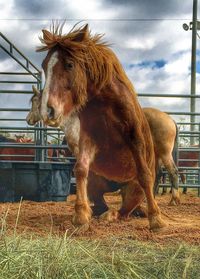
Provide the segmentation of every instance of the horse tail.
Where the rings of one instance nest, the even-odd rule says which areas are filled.
[[[176,134],[174,142],[173,150],[172,151],[172,155],[174,162],[178,168],[178,142],[179,132],[178,127],[175,121],[174,122],[176,129]]]

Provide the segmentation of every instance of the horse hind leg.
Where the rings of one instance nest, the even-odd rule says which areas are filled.
[[[144,192],[140,185],[135,181],[131,181],[133,182],[130,182],[125,186],[121,189],[122,201],[122,205],[119,211],[120,218],[125,218],[129,217],[131,213],[135,216],[146,217],[147,215],[146,209],[145,211],[144,208],[140,206],[145,197]]]
[[[136,145],[131,147],[136,148],[135,150],[135,154],[136,154],[135,158],[137,162],[138,182],[145,194],[148,207],[148,217],[150,228],[150,230],[156,231],[166,226],[166,224],[162,219],[160,210],[154,197],[153,188],[154,188],[155,176],[153,171],[151,171],[146,162],[144,157],[142,153],[142,149],[140,149],[140,144],[137,149],[137,144]]]
[[[165,184],[166,182],[166,173],[163,172],[162,177],[162,183]],[[167,192],[167,188],[163,186],[162,189],[162,195],[165,195]]]
[[[186,184],[186,175],[184,173],[180,172],[180,176],[182,184]],[[184,186],[183,189],[182,193],[185,194],[187,194],[187,187]]]
[[[145,197],[143,189],[141,187],[138,182],[134,181],[130,181],[125,185],[121,188],[122,204],[120,209],[119,210],[111,209],[101,215],[101,219],[111,222],[115,221],[119,219],[123,219],[128,218],[131,213],[137,208],[138,210],[138,208],[144,199]]]
[[[144,193],[140,186],[135,183],[129,183],[124,185],[123,187],[118,183],[113,182],[106,179],[91,172],[90,171],[88,178],[88,195],[89,199],[93,204],[91,208],[93,212],[93,216],[101,216],[102,214],[101,218],[107,219],[107,221],[113,221],[117,218],[126,218],[131,214],[137,217],[147,217],[147,209],[142,206],[136,204],[140,204],[140,200],[144,200]],[[122,204],[121,208],[118,213],[117,210],[110,209],[109,214],[104,213],[109,210],[109,209],[104,198],[104,194],[110,192],[114,192],[121,189],[120,193],[122,197]],[[103,213],[106,214],[102,215]]]
[[[154,187],[155,177],[154,173],[148,166],[143,153],[144,149],[143,150],[142,145],[135,143],[137,144],[132,144],[132,148],[135,159],[136,163],[137,161],[136,167],[137,165],[138,180],[137,180],[144,192],[146,197],[148,208],[148,216],[150,228],[150,230],[158,230],[166,226],[166,224],[162,219],[160,210],[154,197],[153,189]]]
[[[159,186],[160,180],[163,174],[162,169],[160,166],[158,168],[157,166],[156,175],[154,186],[154,196],[159,193]]]
[[[103,195],[107,192],[112,192],[112,188],[111,190],[109,187],[108,181],[104,178],[93,173],[94,172],[89,172],[87,189],[88,193],[88,197],[89,199],[93,204],[93,206],[91,207],[93,215],[94,216],[99,216],[108,210],[108,207],[105,200]]]
[[[168,159],[169,158],[163,158],[162,160],[164,165],[168,172],[170,181],[171,182],[172,196],[169,204],[172,205],[176,205],[180,204],[180,197],[178,183],[178,170],[172,158]]]
[[[158,168],[156,172],[156,176],[154,186],[154,196],[159,193],[159,186],[161,180],[163,184],[165,184],[166,176],[166,175],[163,171],[161,166],[159,167]],[[162,193],[160,194],[165,195],[167,193],[167,189],[166,187],[162,187]]]
[[[126,141],[126,143],[130,150],[136,163],[136,167],[137,179],[145,194],[148,206],[148,217],[151,230],[156,230],[161,228],[167,225],[162,221],[160,210],[154,198],[153,190],[155,177],[154,173],[155,169],[154,163],[155,157],[154,159],[153,143],[150,130],[145,116],[138,106],[136,110],[132,110],[132,102],[129,103],[130,106],[124,106],[124,102],[123,98],[119,100],[117,113],[119,118],[123,120],[123,124],[121,127],[120,124],[118,130]],[[145,134],[143,133],[145,128]],[[139,117],[141,117],[140,122]],[[139,122],[141,125],[138,125]]]
[[[150,230],[158,230],[166,226],[166,224],[162,219],[160,210],[154,197],[153,188],[154,188],[155,176],[153,172],[151,171],[146,162],[144,159],[144,154],[142,154],[142,150],[140,147],[142,146],[136,144],[132,146],[135,151],[135,159],[137,162],[138,182],[145,194],[148,207],[148,217],[150,228]]]

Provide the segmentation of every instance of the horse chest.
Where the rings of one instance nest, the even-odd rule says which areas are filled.
[[[136,174],[136,164],[131,152],[118,128],[120,123],[118,118],[113,114],[112,110],[108,107],[99,105],[100,106],[90,107],[83,112],[81,118],[81,128],[87,135],[92,141],[95,144],[97,152],[93,161],[91,165],[91,170],[92,170],[99,175],[103,176],[110,180],[113,180],[118,182],[122,182],[133,179]]]
[[[119,146],[124,144],[124,140],[116,127],[117,125],[117,121],[119,124],[119,120],[114,117],[112,111],[112,109],[108,106],[102,106],[101,103],[98,105],[88,106],[86,110],[82,113],[80,120],[81,120],[81,126],[82,128],[98,147],[101,147],[105,149],[110,147],[110,145],[119,145]]]
[[[99,175],[103,176],[110,180],[113,180],[118,182],[122,182],[133,179],[135,177],[136,173],[136,167],[135,162],[129,150],[124,147],[123,148],[115,149],[111,147],[110,146],[110,150],[100,150],[96,155],[91,165],[91,170],[92,170]]]

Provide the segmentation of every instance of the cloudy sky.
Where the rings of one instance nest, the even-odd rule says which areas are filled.
[[[105,33],[105,39],[109,42],[119,58],[138,93],[146,93],[189,94],[190,90],[191,39],[191,31],[184,31],[182,27],[182,23],[189,23],[192,19],[192,0],[142,0],[72,0],[0,0],[0,31],[22,51],[39,69],[45,53],[36,53],[35,48],[40,44],[38,37],[41,33],[41,29],[49,27],[52,19],[66,19],[65,31],[67,32],[76,22],[81,20],[88,23],[93,33]],[[189,103],[187,99],[167,98],[143,98],[139,98],[142,106],[151,106],[159,108],[165,111],[176,111],[189,110]],[[29,107],[28,100],[30,98],[23,95],[14,96],[5,95],[0,97],[0,107]],[[21,70],[0,48],[0,71],[6,71]],[[199,48],[200,40],[197,38],[197,94],[200,94],[200,53]],[[27,88],[20,84],[12,86],[12,89],[22,89]],[[9,112],[0,112],[4,116],[9,116]],[[0,84],[3,89],[9,89],[4,85]],[[198,14],[200,15],[200,4],[199,2]],[[0,77],[2,79],[6,77]]]

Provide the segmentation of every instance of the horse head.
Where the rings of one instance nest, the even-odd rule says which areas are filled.
[[[43,29],[43,37],[40,39],[43,44],[37,51],[49,51],[43,61],[42,65],[45,75],[45,83],[42,95],[41,106],[41,115],[45,123],[51,126],[59,126],[62,118],[76,111],[80,111],[93,96],[101,93],[104,88],[113,86],[113,81],[116,80],[133,92],[133,87],[126,75],[117,57],[116,56],[106,43],[101,41],[102,35],[100,34],[92,35],[88,29],[88,25],[77,29],[72,29],[68,34],[63,35],[58,31],[58,27],[53,33]]]
[[[86,47],[81,45],[81,42],[87,38],[88,30],[87,24],[85,27],[70,33],[70,36],[65,36],[57,35],[46,30],[43,30],[43,41],[45,42],[46,46],[45,50],[48,50],[47,55],[42,64],[45,75],[45,83],[41,100],[41,115],[45,123],[51,126],[59,126],[62,121],[63,116],[69,115],[72,111],[76,110],[86,102],[87,81],[85,71],[85,66],[83,62],[83,49]],[[41,48],[40,51],[45,49]]]
[[[41,120],[40,109],[41,98],[41,94],[39,90],[35,88],[35,86],[32,87],[34,95],[32,97],[30,101],[31,101],[31,108],[26,118],[27,123],[30,125],[34,125],[39,121]]]

